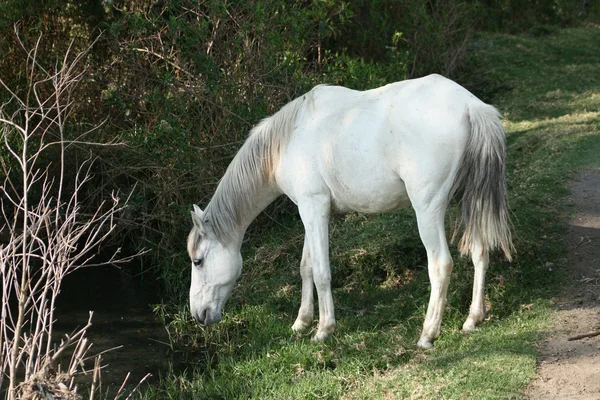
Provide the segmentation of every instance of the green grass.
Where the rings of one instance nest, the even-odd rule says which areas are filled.
[[[481,93],[504,112],[509,144],[509,190],[515,230],[516,258],[511,264],[494,255],[486,289],[490,304],[489,319],[474,334],[462,335],[459,330],[468,310],[472,278],[471,263],[454,253],[456,262],[442,334],[433,350],[424,352],[415,348],[429,293],[425,253],[419,240],[414,215],[410,210],[392,214],[368,216],[353,214],[332,221],[331,250],[338,329],[334,337],[325,343],[311,343],[310,334],[296,335],[290,331],[300,300],[299,266],[302,243],[302,231],[299,219],[291,217],[284,226],[274,225],[259,239],[252,239],[246,251],[244,275],[227,307],[223,323],[203,329],[193,324],[183,311],[165,311],[176,348],[185,348],[187,371],[166,373],[159,385],[144,392],[144,399],[226,399],[249,398],[272,399],[372,399],[376,398],[475,399],[500,399],[516,397],[534,376],[537,353],[534,345],[540,340],[548,320],[551,299],[564,281],[565,251],[560,241],[563,233],[562,216],[567,213],[568,179],[576,170],[600,166],[600,51],[600,28],[592,27],[557,31],[546,37],[483,35],[473,41],[476,65],[482,72]]]

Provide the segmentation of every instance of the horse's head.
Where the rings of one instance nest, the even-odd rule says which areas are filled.
[[[190,292],[190,310],[193,317],[203,325],[219,322],[221,318],[221,311],[230,295],[235,284],[241,273],[242,260],[239,248],[236,244],[225,245],[218,240],[212,229],[209,221],[203,219],[203,212],[198,206],[194,205],[194,209],[191,213],[194,226],[188,238],[188,252],[192,262],[192,268]]]

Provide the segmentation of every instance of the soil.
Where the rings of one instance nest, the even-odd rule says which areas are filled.
[[[524,391],[524,397],[528,399],[561,399],[596,400],[600,399],[600,335],[579,339],[568,340],[580,334],[600,332],[600,170],[582,172],[576,181],[571,184],[573,211],[567,218],[568,227],[564,240],[569,249],[568,264],[568,273],[572,283],[565,288],[560,298],[555,300],[550,332],[545,342],[541,345],[537,379]],[[548,264],[549,269],[555,266]]]

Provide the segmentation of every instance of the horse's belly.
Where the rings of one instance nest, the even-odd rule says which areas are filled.
[[[410,206],[410,202],[403,181],[395,174],[362,174],[346,176],[348,174],[337,174],[329,179],[328,185],[330,189],[332,198],[332,208],[337,212],[357,211],[367,213],[375,213],[386,212]]]
[[[369,124],[359,120],[327,139],[323,140],[323,144],[318,152],[319,158],[318,164],[320,173],[330,189],[335,210],[344,211],[350,210],[368,213],[386,212],[409,206],[410,202],[407,193],[405,184],[396,171],[396,167],[390,160],[394,160],[401,154],[396,143],[388,144],[384,134],[389,129],[384,122],[372,117],[364,120],[377,121]]]

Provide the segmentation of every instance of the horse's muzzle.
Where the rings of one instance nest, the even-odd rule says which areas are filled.
[[[193,312],[192,314],[195,320],[199,323],[204,326],[220,322],[222,317],[220,312],[213,313],[209,308],[205,308],[199,312]]]

